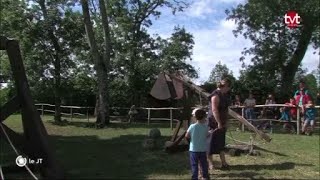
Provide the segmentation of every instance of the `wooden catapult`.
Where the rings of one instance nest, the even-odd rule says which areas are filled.
[[[199,93],[201,97],[208,99],[210,94],[183,76],[177,73],[173,74],[164,73],[160,73],[150,93],[153,97],[160,100],[175,99],[183,99],[184,108],[182,114],[181,119],[177,124],[172,137],[171,140],[166,142],[165,146],[166,152],[176,152],[188,150],[186,143],[181,143],[184,138],[186,132],[186,126],[184,131],[179,137],[178,135],[180,130],[183,126],[183,124],[188,127],[190,125],[191,113],[192,112],[190,99],[189,95],[191,90],[192,91]],[[252,151],[253,147],[253,142],[256,135],[260,136],[264,141],[270,142],[271,138],[266,134],[258,129],[249,122],[243,117],[231,109],[229,108],[228,112],[230,116],[231,116],[245,125],[248,129],[253,131],[254,135],[251,136],[250,141],[249,151]],[[233,146],[234,148],[242,150],[247,149],[247,147],[237,146]]]
[[[42,163],[37,165],[41,175],[43,178],[52,179],[59,179],[63,178],[63,173],[56,161],[53,154],[53,149],[49,146],[48,139],[48,135],[43,123],[33,101],[28,83],[22,58],[18,41],[7,38],[3,36],[0,36],[0,50],[6,50],[8,55],[17,94],[13,97],[1,107],[0,116],[0,137],[2,138],[15,148],[19,151],[20,155],[34,160],[37,159],[42,159]],[[21,113],[24,135],[17,133],[4,124],[2,123],[11,115],[19,110],[21,110]]]

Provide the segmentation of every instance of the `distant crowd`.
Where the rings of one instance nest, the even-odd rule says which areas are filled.
[[[293,120],[297,120],[297,110],[299,107],[300,113],[300,117],[302,121],[302,134],[306,134],[311,135],[314,129],[315,123],[315,119],[317,112],[315,106],[320,104],[320,92],[318,92],[316,98],[313,98],[306,87],[305,83],[302,81],[300,81],[298,90],[296,90],[291,98],[285,103],[286,107],[277,108],[277,106],[272,106],[272,104],[277,104],[274,97],[272,93],[268,95],[265,101],[265,105],[270,105],[270,107],[265,107],[259,112],[255,111],[256,100],[251,92],[249,95],[242,103],[239,95],[236,95],[232,105],[236,107],[238,106],[242,106],[246,107],[241,111],[241,109],[237,109],[237,113],[241,114],[253,124],[260,128],[267,129],[270,125],[269,121],[255,121],[253,120],[260,119],[277,119],[283,121],[283,127],[285,130],[294,131],[296,130],[296,124],[291,122]],[[306,128],[310,126],[309,130]]]

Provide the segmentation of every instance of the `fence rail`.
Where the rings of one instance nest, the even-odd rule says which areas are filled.
[[[74,115],[82,116],[86,116],[86,117],[89,123],[89,109],[95,108],[93,107],[89,107],[73,106],[60,106],[61,108],[65,108],[70,109],[69,112],[71,113],[67,113],[61,112],[62,115],[70,116],[71,120],[74,118]],[[44,117],[44,112],[56,113],[55,112],[55,110],[51,110],[44,108],[47,106],[51,107],[55,107],[55,105],[43,103],[38,103],[34,105],[38,107],[40,106],[41,108],[36,109],[39,111],[41,111],[41,116]],[[86,109],[86,114],[85,114],[74,112],[74,109]]]
[[[173,111],[176,110],[181,110],[185,109],[182,107],[174,108],[175,107],[154,108],[140,107],[135,108],[138,110],[147,110],[147,119],[148,125],[149,125],[151,121],[157,121],[155,120],[162,121],[170,121],[170,128],[173,129],[173,122],[177,122],[178,120],[173,118]],[[94,109],[94,107],[71,106],[70,106],[61,106],[61,108],[65,108],[70,109],[69,112],[71,113],[60,113],[64,115],[70,116],[71,120],[73,119],[74,115],[82,116],[86,116],[86,117],[89,123],[89,111],[90,109]],[[152,118],[151,115],[151,111],[162,111],[165,110],[169,110],[170,112],[170,117],[168,118]],[[55,105],[43,103],[37,103],[36,106],[41,108],[36,109],[42,112],[41,113],[42,117],[44,116],[44,112],[56,113],[55,112],[55,110],[50,110],[45,108],[46,106],[49,107],[55,107]],[[300,130],[301,121],[300,114],[300,108],[302,107],[297,106],[293,106],[297,108],[297,120],[295,121],[290,121],[296,123],[297,127],[297,134],[299,134]],[[267,105],[257,105],[253,108],[275,107],[294,107],[289,105],[283,104],[269,104]],[[274,119],[256,119],[252,121],[262,121],[277,122],[281,122],[281,121]],[[244,112],[245,106],[230,106],[230,108],[241,108],[242,116],[244,116]],[[130,108],[124,107],[110,107],[110,109],[117,110],[123,109],[128,110],[130,110]],[[79,112],[74,112],[75,109],[84,109],[86,112],[86,114],[78,113]],[[242,124],[242,131],[244,131],[244,124]],[[315,106],[315,108],[320,109],[320,106]],[[111,116],[114,117],[126,117],[124,116]],[[192,107],[192,109],[193,109],[197,107]]]
[[[147,116],[148,124],[149,125],[151,121],[157,121],[155,120],[162,121],[170,121],[170,125],[171,129],[173,128],[173,124],[174,120],[176,123],[178,120],[173,118],[173,110],[180,110],[184,109],[182,107],[178,108],[169,107],[167,108],[152,108],[140,107],[135,108],[139,110],[147,110],[148,114]],[[88,114],[89,109],[93,109],[95,107],[90,107],[72,106],[61,106],[61,108],[65,108],[70,109],[69,112],[71,113],[62,113],[60,114],[70,116],[71,120],[73,119],[74,115],[85,116],[87,116],[86,117],[89,123],[89,112]],[[170,117],[168,118],[152,118],[151,115],[151,111],[158,111],[160,110],[170,110]],[[52,104],[42,103],[36,103],[38,104],[34,104],[38,107],[40,106],[41,108],[36,109],[39,111],[41,111],[41,116],[43,117],[45,112],[55,113],[55,110],[51,110],[44,108],[47,107],[54,107],[56,106]],[[87,113],[86,114],[78,113],[74,112],[74,109],[85,109]],[[110,107],[110,109],[117,110],[123,109],[126,110],[130,110],[130,108],[122,107]],[[127,117],[125,116],[111,116],[114,117]]]
[[[255,105],[254,108],[258,108],[269,107],[269,108],[276,107],[285,107],[296,108],[297,110],[297,114],[296,119],[298,120],[294,121],[290,121],[296,123],[297,130],[297,134],[300,134],[301,124],[301,119],[300,114],[301,116],[301,110],[302,106],[295,106],[283,104],[269,104],[267,105]],[[274,119],[249,119],[247,120],[256,121],[269,121],[272,125],[272,122],[284,122]],[[246,107],[244,106],[230,106],[230,108],[241,108],[242,115],[244,118],[244,111]],[[242,131],[244,131],[244,124],[242,124]],[[320,109],[320,106],[315,106],[315,108]]]

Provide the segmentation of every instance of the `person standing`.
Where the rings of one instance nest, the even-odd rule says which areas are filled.
[[[313,100],[309,100],[307,104],[306,103],[305,118],[304,123],[302,129],[302,134],[312,135],[312,134],[314,130],[315,120],[316,114],[316,110],[312,101]],[[306,132],[308,124],[310,124],[311,130],[308,132]]]
[[[253,97],[253,95],[250,91],[249,96],[246,100],[245,98],[245,100],[243,104],[244,104],[245,108],[245,118],[247,119],[252,123],[255,118],[256,118],[255,115],[254,108],[256,104],[256,100]]]
[[[197,179],[198,179],[199,166],[198,166],[200,161],[200,166],[202,174],[202,178],[205,179],[209,179],[208,166],[208,164],[206,156],[206,140],[210,132],[208,127],[205,122],[205,120],[206,112],[202,109],[197,109],[199,110],[195,110],[195,113],[196,123],[190,125],[185,136],[188,139],[190,139],[190,144],[189,148],[190,154],[190,161],[192,172],[192,180]]]
[[[221,161],[221,169],[228,169],[229,167],[226,161],[225,154],[224,149],[225,151],[225,142],[227,127],[226,127],[228,115],[228,107],[230,103],[230,96],[229,92],[231,88],[231,82],[227,77],[218,83],[217,89],[213,91],[209,97],[208,125],[210,130],[213,130],[213,133],[209,135],[207,148],[208,146],[207,155],[210,169],[213,169],[213,165],[212,154],[219,154]]]

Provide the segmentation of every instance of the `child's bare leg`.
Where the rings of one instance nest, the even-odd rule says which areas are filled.
[[[315,120],[311,120],[310,123],[311,132],[315,131],[314,130],[314,124],[315,126],[314,121]]]
[[[214,169],[213,162],[212,155],[207,155],[207,157],[209,169]]]
[[[305,120],[302,127],[302,133],[305,133],[307,125],[308,125],[308,120]]]
[[[198,176],[200,180],[202,177],[202,173],[203,175],[202,170],[202,169],[200,161],[199,160],[198,169],[199,169]]]

